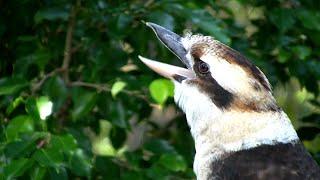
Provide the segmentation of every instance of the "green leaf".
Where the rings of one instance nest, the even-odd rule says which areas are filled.
[[[124,103],[121,102],[123,101],[113,101],[109,103],[110,107],[109,105],[108,113],[110,117],[111,123],[122,128],[126,128],[128,127],[128,123],[126,119],[126,109],[125,111]]]
[[[152,11],[149,16],[148,18],[150,22],[153,22],[162,26],[169,30],[173,31],[174,29],[174,18],[169,14],[162,11]]]
[[[143,177],[143,173],[142,173],[138,171],[139,172],[132,171],[128,171],[126,172],[121,174],[121,176],[122,174],[121,179],[126,180],[140,180],[147,179]]]
[[[281,49],[279,50],[278,59],[277,57],[278,62],[282,63],[286,63],[289,59],[291,56],[290,52],[289,52],[286,50]]]
[[[26,35],[21,35],[23,36],[19,36],[17,39],[18,41],[25,42],[31,42],[37,40],[37,37],[36,36]]]
[[[3,78],[1,79],[0,80],[0,95],[4,95],[13,94],[17,92],[24,87],[28,85],[28,82],[23,79],[19,78]]]
[[[49,148],[45,149],[40,149],[36,151],[33,155],[33,157],[41,166],[48,167],[59,168],[57,167],[61,166],[63,160],[63,156],[60,150],[55,148]]]
[[[4,167],[4,174],[6,179],[13,179],[24,174],[25,171],[32,166],[32,160],[24,158],[19,158],[21,159],[13,160],[8,164],[8,165]]]
[[[11,102],[8,108],[7,106],[6,112],[8,115],[12,113],[20,104],[24,102],[24,99],[20,96],[15,99],[14,100],[12,103]]]
[[[310,48],[306,46],[296,46],[292,47],[292,49],[294,53],[299,59],[304,60],[311,55],[311,48]]]
[[[36,144],[38,139],[47,137],[48,135],[48,133],[36,132],[31,132],[33,133],[28,133],[22,134],[20,140],[14,141],[10,143],[7,144],[4,150],[6,157],[9,158],[24,157],[22,156],[27,155],[32,152],[36,149]]]
[[[33,169],[30,175],[30,176],[32,180],[40,180],[44,179],[45,174],[46,176],[47,169],[42,167],[37,166],[34,168]]]
[[[229,44],[231,43],[231,38],[225,33],[228,32],[224,30],[220,24],[219,21],[211,17],[210,16],[205,10],[195,10],[190,13],[190,17],[191,21],[199,27],[199,28],[213,36],[216,39],[222,42],[222,43]]]
[[[66,169],[64,167],[60,167],[58,168],[49,168],[50,180],[68,180],[68,175]]]
[[[158,139],[155,139],[151,140],[144,145],[144,148],[156,154],[173,153],[175,153],[175,149],[168,143],[169,142],[164,140]]]
[[[97,156],[95,162],[94,166],[97,171],[101,174],[102,174],[105,179],[115,179],[119,178],[120,174],[120,168],[114,161],[113,163],[113,159],[109,157]]]
[[[34,17],[35,23],[35,24],[39,24],[40,23],[44,20],[46,20],[53,21],[58,19],[67,20],[69,16],[69,12],[67,10],[58,8],[47,8],[49,9],[44,9],[40,10],[36,13]]]
[[[37,97],[36,104],[39,114],[39,115],[42,120],[45,120],[47,116],[49,116],[52,112],[52,108],[53,104],[49,99],[49,98],[45,96],[42,96],[38,98]]]
[[[297,15],[299,19],[305,28],[309,28],[308,29],[320,31],[320,15],[319,11],[315,11],[303,9],[302,10],[296,11],[295,12]]]
[[[146,173],[149,178],[155,180],[169,180],[168,176],[172,174],[173,173],[171,173],[165,168],[164,168],[161,166],[157,164],[153,164],[152,167],[147,169]]]
[[[65,105],[68,94],[68,90],[65,83],[61,77],[60,76],[56,76],[47,80],[42,89],[43,92],[50,97],[50,99],[53,103],[54,104],[53,109],[54,112],[56,112]]]
[[[69,167],[76,175],[83,176],[87,176],[87,178],[90,174],[90,171],[92,167],[91,163],[89,159],[84,153],[81,149],[77,149],[71,159],[69,163]]]
[[[168,97],[173,96],[174,87],[172,82],[166,79],[156,79],[158,80],[154,80],[149,86],[149,90],[151,94],[151,97],[159,104],[164,104],[166,101]]]
[[[40,113],[37,106],[37,100],[33,97],[31,97],[27,99],[25,109],[26,107],[26,110],[31,117],[35,120],[39,120],[41,119],[40,117]]]
[[[273,24],[283,33],[292,28],[295,22],[295,19],[291,10],[292,9],[288,9],[274,8],[270,13],[270,19]]]
[[[160,158],[159,163],[168,169],[176,172],[179,171],[185,171],[187,167],[186,161],[184,159],[181,155],[174,153],[176,154],[163,154]]]
[[[165,79],[164,79],[163,83],[165,84],[168,92],[168,96],[170,97],[174,97],[174,85],[172,81]]]
[[[74,151],[77,147],[77,142],[75,138],[70,134],[65,134],[67,135],[53,136],[52,137],[51,142],[52,144],[56,144],[61,150],[66,151]]]
[[[120,31],[127,30],[127,29],[130,25],[131,22],[132,24],[133,18],[130,14],[125,14],[121,13],[118,18],[117,21],[116,26],[117,24],[117,29]]]
[[[122,91],[126,85],[126,83],[122,81],[118,81],[116,82],[112,85],[111,92],[112,96],[115,97],[116,97],[116,96],[120,91],[121,93],[121,89]]]
[[[71,113],[73,121],[78,119],[81,118],[91,111],[91,110],[95,105],[97,96],[95,92],[93,92],[79,91],[81,92],[73,93],[74,108],[73,108]]]
[[[181,4],[173,3],[167,3],[169,4],[165,5],[165,9],[169,11],[171,13],[181,17],[185,19],[187,19],[192,22],[192,25],[196,25],[198,27],[203,31],[210,34],[211,35],[216,39],[226,44],[231,44],[231,39],[227,33],[228,31],[225,30],[223,24],[217,19],[216,19],[209,14],[207,10],[201,9],[200,8],[196,9],[191,8],[182,6]],[[192,4],[191,2],[189,5]]]
[[[203,21],[200,19],[195,21],[198,26],[204,31],[208,32],[211,35],[216,39],[222,42],[222,43],[229,44],[231,43],[231,39],[226,35],[225,31],[214,21]]]
[[[6,133],[8,141],[13,141],[11,140],[17,139],[19,133],[22,132],[32,132],[34,129],[34,125],[32,120],[30,116],[25,115],[21,115],[12,119],[6,129]]]

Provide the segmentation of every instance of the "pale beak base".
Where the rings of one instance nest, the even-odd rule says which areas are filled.
[[[195,75],[192,70],[191,70],[184,68],[163,63],[156,61],[140,56],[138,56],[141,61],[151,69],[156,72],[162,76],[163,76],[170,79],[174,79],[176,75],[181,76],[189,79],[194,78],[195,78]]]

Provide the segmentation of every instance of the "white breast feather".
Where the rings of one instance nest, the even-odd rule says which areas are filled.
[[[195,141],[196,153],[194,164],[194,169],[199,180],[207,176],[206,172],[209,172],[210,162],[220,158],[225,153],[253,148],[263,144],[273,144],[281,142],[283,143],[292,142],[298,140],[298,137],[287,115],[283,112],[246,112],[224,111],[215,106],[209,98],[195,87],[188,85],[184,82],[181,83],[175,82],[175,101],[186,114],[187,120],[190,127],[192,135]]]

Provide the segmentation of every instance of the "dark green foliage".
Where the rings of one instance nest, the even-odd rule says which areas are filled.
[[[277,98],[292,120],[307,148],[318,161],[320,160],[320,113],[319,90],[320,68],[320,3],[315,0],[300,0],[252,1],[247,0],[219,1],[165,1],[108,1],[98,0],[86,1],[48,0],[44,1],[24,0],[0,1],[0,174],[0,179],[71,179],[80,178],[105,179],[193,179],[192,165],[194,152],[193,142],[184,116],[174,105],[172,98],[173,86],[169,81],[162,79],[142,64],[137,58],[139,54],[173,64],[178,64],[177,58],[159,43],[152,31],[142,23],[150,20],[181,34],[186,28],[198,33],[210,35],[243,53],[264,71],[275,88]]]

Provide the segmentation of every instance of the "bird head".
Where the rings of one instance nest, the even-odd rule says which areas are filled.
[[[145,64],[156,72],[165,77],[173,80],[175,87],[175,102],[188,114],[195,114],[203,116],[206,114],[226,112],[227,111],[243,111],[248,112],[253,111],[257,112],[268,111],[277,111],[278,109],[273,98],[270,85],[267,79],[260,69],[251,63],[251,62],[238,52],[209,36],[186,34],[188,35],[182,37],[154,23],[146,23],[155,33],[159,40],[182,61],[186,68],[183,68],[162,63],[145,58],[140,56],[140,58]]]
[[[182,37],[160,26],[153,23],[146,23],[155,33],[160,41],[182,61],[186,68],[179,67],[159,62],[139,56],[143,63],[159,74],[172,80],[175,86],[174,95],[175,101],[186,114],[188,123],[195,141],[196,154],[194,164],[194,169],[198,177],[205,177],[210,170],[209,164],[215,160],[221,158],[226,154],[245,149],[253,148],[265,144],[271,145],[281,143],[296,142],[298,137],[287,115],[277,106],[269,83],[263,72],[242,55],[238,52],[209,36],[197,35],[193,35],[189,34]]]

